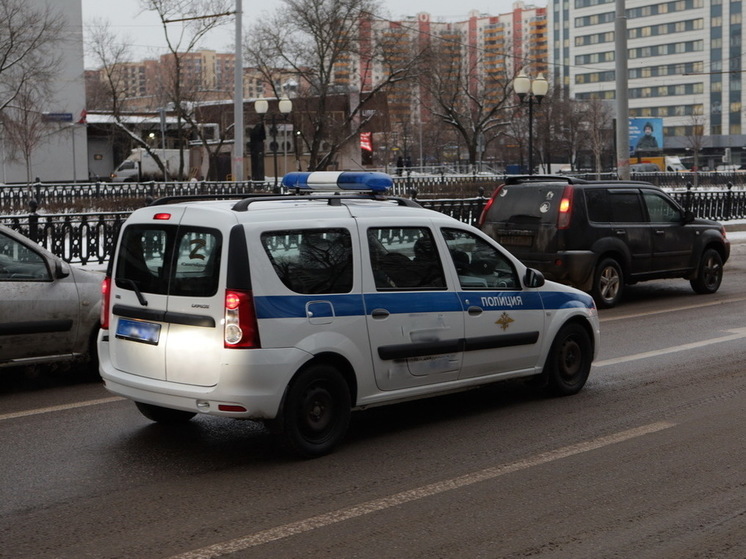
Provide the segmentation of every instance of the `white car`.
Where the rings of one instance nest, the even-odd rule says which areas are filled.
[[[162,422],[185,421],[198,414],[265,420],[284,446],[298,455],[309,457],[327,453],[345,436],[352,409],[380,405],[470,388],[508,378],[529,377],[553,395],[575,394],[584,386],[599,345],[599,323],[592,297],[572,288],[544,281],[541,273],[528,269],[480,230],[406,200],[383,196],[392,179],[381,173],[292,173],[283,179],[283,187],[303,194],[284,196],[259,195],[236,201],[166,201],[135,211],[123,226],[105,289],[102,330],[99,339],[100,372],[109,391],[133,400],[145,417]],[[337,192],[308,194],[332,186]]]
[[[84,366],[90,364],[93,374],[97,375],[96,354],[96,338],[99,324],[102,274],[73,267],[27,238],[8,227],[0,226],[0,367],[37,365],[41,364],[78,361]]]

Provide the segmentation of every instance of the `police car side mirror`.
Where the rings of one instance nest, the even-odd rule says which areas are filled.
[[[543,286],[545,282],[545,279],[542,273],[537,270],[531,268],[527,268],[524,278],[524,283],[525,287],[532,288],[538,288]]]

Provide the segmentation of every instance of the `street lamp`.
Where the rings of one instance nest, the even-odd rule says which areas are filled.
[[[277,125],[276,120],[277,112],[270,113],[271,123],[270,133],[272,138],[271,149],[273,154],[274,170],[274,180],[273,193],[279,193],[278,178],[278,161],[277,154],[278,150],[277,137]],[[285,121],[286,117],[292,110],[292,101],[285,95],[279,100],[278,105],[279,112]],[[254,104],[256,112],[264,119],[264,115],[268,112],[269,106],[268,101],[263,98],[259,98]]]
[[[528,152],[529,174],[533,174],[533,105],[534,99],[538,105],[547,93],[548,89],[548,83],[541,72],[535,79],[531,80],[522,69],[513,82],[513,88],[522,103],[527,98],[529,109],[529,133]]]

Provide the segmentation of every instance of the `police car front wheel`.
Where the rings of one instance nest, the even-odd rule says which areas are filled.
[[[348,385],[340,373],[333,367],[326,365],[315,365],[299,373],[288,388],[281,415],[271,423],[270,430],[279,438],[279,442],[291,453],[301,457],[311,458],[329,453],[344,438],[349,425],[351,413],[351,399]]]
[[[560,329],[551,346],[544,369],[545,385],[549,395],[562,396],[575,394],[581,390],[587,381],[591,366],[593,351],[590,335],[584,327],[576,323],[570,323],[565,325]]]

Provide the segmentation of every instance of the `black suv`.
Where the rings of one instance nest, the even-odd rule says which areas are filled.
[[[723,227],[718,222],[695,218],[658,187],[645,182],[625,181],[585,181],[567,176],[511,176],[498,187],[484,208],[479,224],[482,229],[503,245],[528,266],[539,270],[549,279],[574,286],[590,293],[599,307],[613,307],[621,299],[624,285],[652,279],[679,277],[688,279],[696,293],[715,293],[722,282],[723,266],[730,254],[730,246]]]

